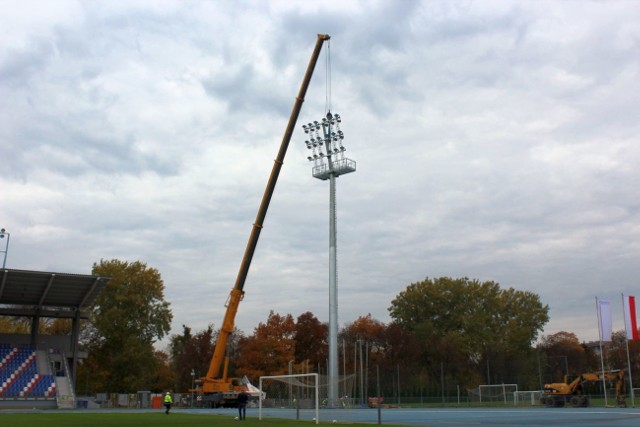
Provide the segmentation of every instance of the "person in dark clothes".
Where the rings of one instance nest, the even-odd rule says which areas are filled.
[[[243,390],[238,396],[237,400],[239,415],[238,419],[241,420],[245,420],[246,418],[246,407],[249,399],[249,395],[245,392]]]

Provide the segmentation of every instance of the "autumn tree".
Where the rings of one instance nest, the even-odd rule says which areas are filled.
[[[605,346],[605,359],[608,369],[619,369],[628,370],[628,363],[631,363],[631,372],[635,375],[637,373],[640,366],[640,341],[628,340],[625,330],[614,331],[612,335],[612,341]],[[633,382],[634,386],[637,383],[635,379]],[[627,351],[627,344],[629,348],[628,354]],[[630,355],[627,361],[627,354]]]
[[[366,340],[375,343],[380,342],[383,338],[385,327],[384,323],[377,320],[372,317],[371,313],[366,314],[368,315],[358,317],[354,322],[346,324],[339,334],[340,338],[353,341],[358,340]]]
[[[339,345],[343,346],[343,356],[349,355],[346,359],[345,364],[348,372],[354,371],[357,360],[351,356],[362,350],[368,352],[367,357],[371,356],[373,359],[371,365],[381,363],[384,357],[388,357],[391,353],[391,349],[385,333],[386,328],[385,324],[375,319],[374,319],[370,313],[364,316],[360,316],[353,322],[345,324],[338,334]]]
[[[267,321],[258,325],[254,330],[254,334],[240,340],[236,360],[238,376],[246,375],[253,380],[265,375],[275,375],[288,373],[288,363],[295,358],[295,322],[291,314],[283,316],[270,311]]]
[[[190,369],[195,369],[193,358],[186,355],[188,346],[193,337],[190,327],[183,324],[182,327],[182,334],[175,334],[171,335],[169,345],[170,363],[175,374],[176,382],[176,386],[173,390],[186,390],[191,386],[190,373]]]
[[[33,320],[31,317],[17,316],[0,316],[0,333],[10,334],[30,334]],[[71,335],[71,319],[57,318],[51,318],[39,317],[38,332],[41,335]]]
[[[31,320],[25,317],[7,316],[0,316],[0,333],[5,334],[29,334],[31,329]]]
[[[125,392],[149,389],[156,381],[156,374],[159,368],[153,345],[156,341],[161,339],[169,332],[172,315],[169,305],[164,299],[164,284],[158,271],[139,261],[131,263],[117,260],[102,261],[93,265],[92,274],[112,278],[96,299],[95,306],[83,337],[84,343],[89,351],[89,358],[79,369],[78,381],[82,383],[84,375],[100,379],[100,391]]]
[[[67,335],[72,335],[72,320],[70,319],[57,318],[51,319],[47,319],[47,321],[39,330],[41,335],[52,335],[56,336]]]
[[[541,372],[543,376],[543,382],[548,383],[561,381],[564,375],[573,374],[578,374],[586,371],[586,363],[585,348],[574,333],[563,331],[542,337],[539,343],[536,347],[539,353]]]
[[[176,334],[171,337],[170,342],[170,351],[172,363],[172,368],[176,376],[176,384],[175,389],[185,391],[191,389],[193,380],[202,378],[208,371],[217,338],[219,334],[219,329],[214,332],[214,327],[211,323],[206,329],[193,334],[190,327],[183,325],[183,330],[182,334]],[[232,361],[229,375],[235,375],[233,362],[236,358],[237,349],[239,340],[243,337],[243,333],[239,329],[235,328],[227,342],[227,349]]]
[[[170,361],[169,354],[163,351],[157,350],[154,353],[155,364],[157,369],[150,378],[150,385],[149,390],[153,392],[157,393],[169,390],[176,390],[175,386],[176,382],[176,373],[172,368]]]
[[[464,278],[456,279],[441,277],[411,284],[392,301],[389,310],[391,317],[403,328],[413,332],[420,342],[427,343],[420,358],[422,363],[431,366],[433,374],[439,362],[449,360],[452,354],[458,359],[467,361],[461,366],[470,366],[478,373],[483,372],[487,383],[515,382],[510,363],[530,353],[531,345],[548,320],[548,306],[542,304],[538,296],[530,292],[502,289],[493,281],[481,282]]]
[[[214,342],[213,325],[209,325],[206,329],[193,335],[190,327],[183,325],[183,333],[173,335],[170,340],[170,350],[173,370],[176,376],[177,383],[175,389],[185,391],[191,388],[193,380],[191,373],[193,369],[194,376],[199,378],[205,373],[208,368],[208,363],[213,352]]]
[[[324,363],[328,356],[328,325],[321,322],[312,312],[305,312],[296,319],[294,336],[295,354],[295,363],[306,363],[312,366],[318,366],[319,363]]]

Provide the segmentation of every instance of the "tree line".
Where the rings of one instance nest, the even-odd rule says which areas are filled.
[[[378,372],[382,395],[448,395],[483,384],[518,384],[521,390],[540,390],[544,383],[561,381],[564,375],[600,370],[600,361],[596,347],[580,341],[574,333],[562,331],[548,336],[539,336],[549,319],[548,308],[535,293],[500,287],[498,283],[465,278],[438,277],[411,283],[391,301],[388,309],[391,321],[386,324],[366,314],[343,326],[338,335],[339,371],[356,379],[351,394],[363,397],[376,395],[376,383],[370,379]],[[88,355],[78,367],[77,393],[90,395],[101,392],[134,392],[140,390],[185,392],[193,387],[194,380],[206,374],[218,333],[214,323],[197,332],[185,324],[180,332],[170,335],[167,350],[157,350],[154,345],[169,334],[172,315],[170,304],[164,299],[164,284],[159,272],[138,261],[102,260],[93,266],[92,274],[112,277],[109,283],[98,297],[90,319],[82,324],[81,345]],[[308,311],[296,316],[271,311],[265,321],[258,324],[250,334],[234,329],[227,350],[231,359],[230,376],[246,376],[255,384],[262,375],[316,372],[326,375],[328,351],[328,326]],[[605,346],[605,362],[612,368],[626,367],[626,335],[617,331],[612,342]],[[45,334],[71,334],[69,321],[59,320],[42,320],[40,330]],[[0,332],[29,332],[27,319],[0,319]],[[637,343],[631,342],[632,366],[640,364]]]

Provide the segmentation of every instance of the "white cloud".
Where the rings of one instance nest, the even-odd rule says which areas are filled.
[[[411,282],[438,276],[466,276],[538,293],[552,311],[546,334],[568,329],[586,341],[597,336],[593,298],[634,293],[640,234],[636,192],[638,177],[638,60],[632,40],[640,31],[631,2],[348,2],[310,3],[301,1],[269,2],[55,2],[5,2],[0,45],[0,96],[7,101],[0,105],[0,152],[2,156],[0,224],[12,233],[8,267],[85,273],[101,258],[141,259],[162,273],[175,317],[174,333],[185,323],[197,329],[219,324],[286,124],[318,32],[332,35],[318,64],[261,235],[236,323],[248,333],[273,310],[294,315],[310,310],[325,321],[328,317],[328,184],[312,179],[300,124],[323,116],[327,98],[326,51],[331,59],[331,107],[342,115],[348,156],[358,162],[358,172],[338,178],[339,317],[343,324],[368,313],[385,322],[390,301]]]

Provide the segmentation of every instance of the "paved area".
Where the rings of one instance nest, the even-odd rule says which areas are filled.
[[[478,426],[523,427],[633,427],[640,426],[640,409],[636,408],[555,408],[534,408],[468,408],[446,409],[384,409],[380,411],[381,424],[397,424],[409,426],[442,427],[471,427]],[[335,419],[338,424],[356,422],[378,424],[378,411],[374,409],[321,409],[319,419],[326,421]],[[295,410],[281,409],[263,409],[263,418],[296,418]],[[300,419],[312,420],[316,411],[306,410],[300,412]],[[213,412],[235,416],[235,410],[212,410]],[[258,408],[249,410],[248,416],[258,417]]]
[[[453,408],[411,409],[397,408],[380,410],[380,424],[395,424],[409,426],[438,427],[586,427],[640,427],[640,408],[556,408],[534,407],[530,408]],[[374,409],[323,409],[319,411],[320,421],[336,420],[336,424],[366,423],[373,425],[378,424],[378,411]],[[313,421],[315,410],[301,410],[298,415],[294,409],[263,409],[262,418],[277,418],[294,419],[298,417],[303,420]],[[174,408],[173,412],[216,415],[233,417],[237,416],[237,409],[190,409]],[[63,412],[157,412],[165,409],[99,409],[97,410],[66,410]],[[60,410],[3,410],[2,413],[49,412],[55,413]],[[247,408],[247,418],[258,418],[258,408]]]

